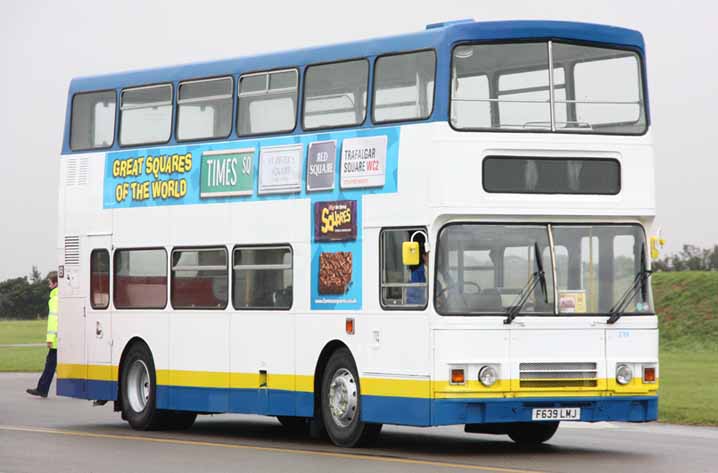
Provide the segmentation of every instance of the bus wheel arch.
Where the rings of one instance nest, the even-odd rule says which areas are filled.
[[[192,426],[196,418],[196,412],[166,410],[158,409],[156,405],[157,387],[156,369],[152,352],[148,344],[139,337],[133,337],[126,345],[123,351],[118,369],[118,401],[123,420],[127,421],[134,430],[187,429]]]
[[[121,354],[117,372],[117,385],[116,400],[114,406],[114,412],[122,412],[122,394],[121,389],[123,372],[128,353],[133,346],[137,344],[143,344],[151,354],[151,351],[145,340],[138,336],[134,336],[126,343]],[[122,419],[126,420],[123,412]]]
[[[125,345],[118,370],[118,398],[123,418],[136,430],[151,430],[157,428],[161,415],[156,406],[156,371],[153,354],[147,343],[139,337],[134,337]]]
[[[347,346],[344,342],[335,339],[326,344],[321,351],[315,366],[315,371],[313,380],[314,404],[314,413],[315,417],[320,415],[321,410],[320,397],[322,382],[322,380],[327,363],[332,354],[336,351],[343,348],[349,350]]]

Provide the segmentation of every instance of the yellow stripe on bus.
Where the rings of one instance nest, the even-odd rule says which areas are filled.
[[[619,385],[614,378],[597,379],[597,386],[587,387],[539,387],[518,389],[520,383],[519,379],[507,380],[498,380],[495,385],[488,388],[477,381],[470,381],[462,385],[451,384],[447,381],[414,380],[386,378],[361,378],[362,394],[375,396],[419,398],[423,399],[516,398],[543,397],[602,397],[632,395],[656,395],[659,383],[643,383],[640,378],[635,378],[627,385]],[[260,388],[313,393],[314,389],[314,377],[310,375],[267,374],[265,379],[260,373],[235,373],[181,370],[157,370],[157,384],[165,386],[179,386],[212,388],[256,389]],[[118,367],[110,365],[59,364],[57,369],[58,379],[83,379],[101,381],[118,381]]]

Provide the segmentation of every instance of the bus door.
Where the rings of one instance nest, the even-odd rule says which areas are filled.
[[[112,371],[112,331],[110,301],[110,276],[112,237],[111,233],[88,235],[85,239],[84,254],[89,255],[83,259],[82,271],[84,282],[83,286],[88,289],[84,293],[88,295],[83,308],[85,316],[84,333],[87,364],[88,394],[97,399],[114,399],[114,391],[108,381],[115,381]]]

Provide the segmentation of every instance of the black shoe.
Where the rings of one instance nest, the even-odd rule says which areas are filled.
[[[47,394],[45,393],[46,394],[41,393],[38,389],[32,388],[28,389],[26,389],[26,392],[31,395],[35,396],[39,396],[43,398],[47,398]]]

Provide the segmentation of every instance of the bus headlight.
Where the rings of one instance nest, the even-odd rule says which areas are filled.
[[[630,383],[633,377],[633,372],[629,365],[622,364],[617,366],[616,371],[616,381],[622,385],[626,385]]]
[[[479,382],[486,387],[490,387],[495,384],[498,378],[498,374],[495,368],[491,366],[483,366],[479,372]]]

